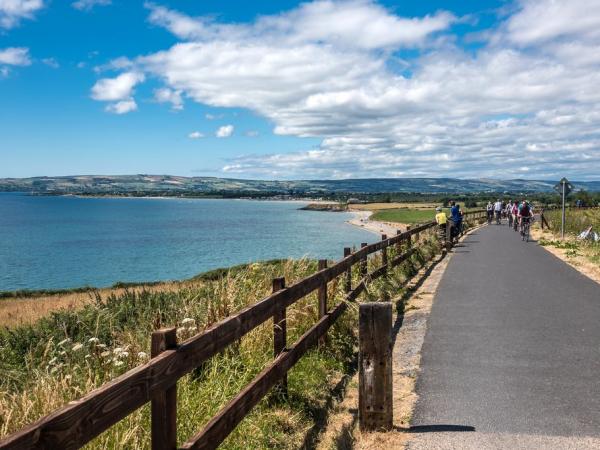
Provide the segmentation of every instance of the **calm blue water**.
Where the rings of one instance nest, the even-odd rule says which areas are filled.
[[[300,203],[234,200],[84,198],[68,197],[37,197],[20,194],[0,193],[0,290],[67,288],[87,285],[101,287],[108,286],[117,281],[147,281],[188,278],[206,270],[264,259],[307,256],[340,259],[343,247],[376,240],[378,236],[345,223],[350,216],[345,213],[299,211]]]

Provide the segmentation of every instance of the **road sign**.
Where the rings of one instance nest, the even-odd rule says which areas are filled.
[[[561,238],[564,238],[564,233],[566,221],[566,217],[565,202],[566,197],[573,189],[573,187],[567,179],[563,177],[560,181],[554,188],[562,197],[562,210],[561,233]]]
[[[557,185],[554,186],[555,191],[561,195],[563,195],[563,193],[566,197],[574,188],[572,184],[565,178],[562,178]],[[564,193],[563,190],[563,184],[564,186]]]

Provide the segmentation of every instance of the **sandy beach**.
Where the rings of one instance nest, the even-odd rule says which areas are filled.
[[[406,227],[407,225],[399,223],[391,223],[372,220],[370,218],[374,211],[362,210],[358,211],[354,210],[350,211],[354,216],[354,217],[346,222],[348,223],[379,235],[386,234],[389,238],[397,234],[397,230],[406,231]]]

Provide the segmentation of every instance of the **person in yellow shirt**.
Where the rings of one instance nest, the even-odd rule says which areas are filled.
[[[438,236],[439,242],[443,244],[446,240],[446,236],[447,222],[448,219],[445,213],[443,212],[441,207],[437,207],[436,210],[435,220],[438,225]]]
[[[443,225],[445,226],[447,222],[447,217],[445,213],[443,212],[441,207],[437,207],[436,210],[437,214],[435,216],[435,220],[438,225]]]

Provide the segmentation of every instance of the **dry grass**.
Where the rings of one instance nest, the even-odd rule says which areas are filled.
[[[107,288],[83,292],[78,292],[59,294],[25,297],[0,299],[0,327],[14,327],[26,324],[30,324],[53,312],[65,309],[69,310],[78,309],[88,304],[93,303],[97,294],[102,300],[111,295],[121,296],[127,290],[123,288]],[[166,282],[151,286],[139,286],[128,288],[128,292],[140,292],[144,290],[151,292],[164,292],[178,290],[186,285],[193,286],[193,282]]]

